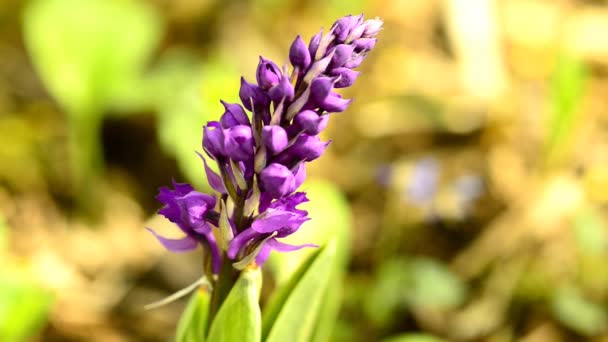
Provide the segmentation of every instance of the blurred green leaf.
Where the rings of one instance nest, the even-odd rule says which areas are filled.
[[[18,272],[0,273],[0,341],[13,342],[18,342],[26,340],[36,334],[45,322],[52,303],[52,295],[38,287],[25,275]],[[8,270],[3,268],[1,271],[5,272]]]
[[[71,115],[98,113],[117,92],[132,85],[142,70],[159,40],[162,29],[160,18],[149,5],[134,0],[32,0],[24,11],[24,25],[25,41],[31,57],[43,81],[50,92]]]
[[[253,269],[247,268],[241,272],[241,274],[225,301],[220,308],[215,318],[212,323],[207,340],[215,342],[253,342],[261,340],[261,316],[259,304],[259,300],[262,277],[260,268]]]
[[[364,303],[368,318],[378,325],[383,325],[389,322],[395,309],[406,305],[407,299],[405,288],[408,282],[408,271],[409,263],[404,258],[393,258],[382,263],[379,268],[376,278],[376,283],[372,291],[369,292]]]
[[[369,295],[365,304],[366,311],[370,319],[381,325],[388,324],[393,317],[393,313],[396,309],[407,306],[426,307],[441,309],[447,309],[455,307],[462,303],[466,294],[466,288],[464,283],[443,265],[430,259],[420,258],[409,260],[402,258],[394,258],[384,262],[381,266],[378,273],[375,287]]]
[[[286,240],[290,243],[299,244],[312,242],[323,246],[330,240],[335,240],[337,245],[336,252],[336,262],[331,274],[331,278],[325,291],[321,309],[314,331],[313,341],[327,341],[331,335],[342,300],[342,281],[349,258],[351,217],[351,213],[348,203],[343,194],[334,184],[325,181],[310,179],[302,186],[311,201],[300,206],[309,212],[309,216],[313,219],[308,222],[293,236]],[[303,262],[313,254],[318,253],[314,248],[293,253],[276,253],[271,256],[270,263],[276,276],[278,287],[285,283],[289,280],[291,284],[297,276],[293,275],[299,267],[301,273],[306,266],[301,266]],[[290,284],[283,287],[289,288]]]
[[[342,303],[342,299],[343,286],[342,282],[345,271],[344,267],[335,267],[332,271],[331,277],[329,281],[322,300],[322,304],[320,310],[314,330],[314,334],[311,340],[317,342],[328,341],[330,340],[338,318],[340,307]]]
[[[411,334],[404,334],[396,336],[391,337],[387,339],[383,340],[383,342],[444,342],[445,340],[439,338],[431,335],[425,334],[419,334],[413,333]]]
[[[291,341],[311,341],[314,335],[314,329],[322,309],[322,301],[331,277],[336,261],[336,252],[337,242],[332,240],[312,257],[309,263],[303,264],[301,269],[294,274],[294,279],[276,293],[264,313],[263,337],[268,342]]]
[[[599,213],[591,209],[587,209],[577,214],[574,221],[574,227],[576,236],[576,240],[581,250],[585,254],[598,255],[605,251],[607,246],[607,242],[605,233],[607,228]]]
[[[600,305],[590,301],[583,297],[579,290],[573,287],[562,287],[555,292],[552,301],[552,311],[556,318],[565,325],[575,331],[584,335],[594,335],[604,330],[607,326],[607,317],[606,313]]]
[[[210,295],[206,289],[201,288],[192,295],[178,323],[176,334],[176,342],[204,342],[205,338],[204,334],[207,320]]]
[[[435,261],[428,259],[419,258],[414,260],[411,264],[409,268],[411,282],[408,291],[408,301],[410,305],[440,308],[452,308],[461,304],[464,299],[466,293],[464,283],[447,269],[444,265]]]
[[[95,195],[96,181],[95,177],[103,167],[103,154],[100,142],[102,114],[115,97],[124,91],[139,85],[139,78],[151,54],[159,41],[162,30],[160,16],[149,6],[142,2],[134,0],[31,0],[24,9],[23,28],[26,47],[39,75],[48,91],[70,116],[69,129],[69,152],[71,179],[74,191],[73,196],[79,200],[80,209],[93,216],[99,215],[100,202]]]
[[[307,222],[293,235],[283,241],[294,244],[313,243],[322,246],[331,240],[337,239],[337,251],[339,263],[343,265],[347,263],[350,252],[350,230],[352,225],[351,212],[346,198],[337,186],[329,182],[316,179],[309,179],[301,186],[311,201],[301,204],[301,208],[308,211],[311,220]],[[273,253],[269,260],[279,284],[283,283],[291,277],[293,273],[305,259],[315,252],[314,249],[307,249],[292,253]]]
[[[202,128],[207,121],[218,120],[223,111],[223,107],[219,100],[223,98],[230,102],[236,102],[240,85],[238,73],[229,58],[214,57],[202,66],[191,56],[182,51],[175,51],[164,56],[159,66],[152,77],[159,111],[159,135],[162,146],[168,153],[176,157],[180,169],[197,188],[203,189],[210,189],[205,179],[204,171],[201,160],[193,151],[197,150],[202,151]]]
[[[567,55],[562,55],[559,60],[553,74],[551,85],[552,89],[551,97],[552,111],[548,129],[548,146],[550,154],[560,153],[559,149],[562,147],[575,123],[578,108],[584,94],[587,77],[587,72],[586,67],[583,61],[573,56]]]
[[[320,250],[316,250],[313,254],[308,257],[292,275],[292,277],[282,286],[275,290],[275,291],[270,298],[263,311],[262,336],[267,336],[281,310],[287,299],[296,286],[321,252]]]

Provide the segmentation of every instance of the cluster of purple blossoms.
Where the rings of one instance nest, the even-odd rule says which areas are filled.
[[[168,239],[154,234],[165,247],[174,251],[192,250],[200,244],[205,249],[211,271],[218,274],[222,258],[230,258],[238,268],[254,261],[259,265],[263,264],[272,250],[291,251],[312,245],[292,246],[278,240],[297,231],[308,218],[307,212],[296,207],[307,200],[305,192],[295,192],[306,177],[305,164],[320,157],[330,142],[320,141],[318,134],[326,127],[330,114],[344,111],[352,100],[343,98],[333,90],[351,86],[359,74],[354,68],[358,67],[376,43],[376,37],[383,23],[380,19],[363,20],[363,15],[355,16],[349,15],[336,21],[326,35],[322,30],[312,38],[307,46],[300,36],[296,37],[289,50],[289,59],[293,67],[290,74],[286,65],[282,68],[261,56],[256,74],[256,85],[242,78],[239,94],[242,104],[222,103],[226,109],[219,121],[208,122],[203,131],[203,149],[208,156],[217,163],[219,174],[213,171],[201,154],[209,184],[219,195],[219,200],[212,196],[195,191],[190,185],[174,183],[174,190],[162,188],[157,198],[165,206],[158,212],[176,224],[187,235],[181,239]]]

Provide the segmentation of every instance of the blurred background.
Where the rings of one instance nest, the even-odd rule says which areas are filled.
[[[192,182],[200,191],[209,191],[200,161],[193,151],[201,149],[202,124],[222,115],[220,100],[237,101],[240,74],[253,81],[259,54],[283,64],[295,34],[302,34],[306,41],[323,26],[328,29],[336,18],[350,13],[385,19],[385,27],[355,86],[344,94],[357,99],[346,113],[334,114],[324,138],[334,140],[323,157],[308,166],[311,220],[295,238],[319,244],[338,233],[349,245],[350,257],[342,288],[333,295],[343,301],[331,341],[535,341],[608,341],[608,0],[311,0],[3,0],[0,4],[0,341],[170,341],[185,299],[148,312],[142,307],[190,284],[202,274],[200,252],[176,255],[166,252],[143,228],[153,227],[169,234],[179,233],[157,215],[156,189],[174,180]],[[304,251],[273,257],[266,270],[263,303],[274,286],[287,278],[289,266],[302,258]]]

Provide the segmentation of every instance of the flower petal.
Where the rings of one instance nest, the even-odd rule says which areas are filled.
[[[271,239],[263,245],[263,246],[255,258],[255,261],[258,266],[262,266],[269,256],[272,249],[268,244],[269,242],[274,240],[275,239]]]
[[[214,236],[211,231],[207,234],[205,234],[208,243],[206,244],[208,245],[212,260],[212,270],[214,274],[218,274],[220,270],[221,266],[221,255]]]
[[[176,252],[184,252],[193,250],[197,248],[198,242],[193,238],[189,236],[184,237],[179,239],[172,239],[166,238],[158,234],[153,230],[149,228],[145,228],[152,233],[165,248],[171,251]]]
[[[202,154],[198,152],[196,152],[197,154],[202,160],[204,164],[205,171],[209,185],[216,191],[222,194],[226,194],[227,192],[225,187],[223,181],[220,176],[211,169],[208,165],[206,160]]]
[[[234,237],[230,243],[227,252],[227,256],[231,259],[235,259],[239,251],[251,240],[261,235],[260,233],[251,228],[247,228],[239,234]]]
[[[207,222],[203,221],[192,227],[193,231],[194,231],[199,234],[206,235],[210,234],[212,229]]]
[[[291,245],[279,241],[275,239],[272,239],[267,242],[267,245],[280,252],[289,252],[298,250],[303,248],[310,247],[318,248],[320,246],[313,244]]]
[[[270,233],[278,230],[284,227],[288,227],[293,226],[296,220],[301,219],[299,215],[291,212],[279,210],[274,210],[266,212],[253,222],[251,228],[260,233]]]

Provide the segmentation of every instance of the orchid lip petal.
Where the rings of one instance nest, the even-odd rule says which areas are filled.
[[[178,239],[174,239],[166,238],[158,234],[151,228],[145,228],[152,233],[165,248],[171,251],[176,252],[185,252],[193,250],[197,248],[198,243],[193,237],[187,236]]]
[[[284,227],[293,225],[294,223],[298,223],[299,215],[291,212],[279,210],[269,210],[262,216],[264,217],[258,219],[253,222],[251,227],[255,230],[260,233],[270,233],[278,230]]]
[[[275,239],[270,239],[261,249],[255,258],[255,261],[258,266],[262,266],[265,262],[269,256],[272,249],[268,244],[268,242],[272,241]]]
[[[278,241],[277,239],[272,239],[267,242],[267,243],[271,248],[280,252],[289,252],[299,250],[303,248],[309,247],[318,248],[319,246],[315,244],[292,245]]]
[[[194,232],[204,235],[206,235],[211,233],[211,228],[208,223],[204,222],[201,223],[201,224],[192,228]]]
[[[207,244],[206,244],[209,248],[210,255],[212,264],[212,270],[214,274],[219,274],[221,266],[221,255],[215,238],[212,232],[207,233],[205,236],[207,240]]]
[[[268,256],[270,252],[270,247],[266,245],[267,241],[274,239],[276,233],[272,233],[259,242],[255,249],[251,253],[247,255],[237,262],[233,263],[233,267],[240,270],[244,269],[248,265],[255,259],[257,264],[257,259],[262,261],[257,265],[261,265],[265,261]]]
[[[260,235],[260,233],[251,228],[247,228],[239,234],[234,237],[230,243],[227,252],[228,257],[231,259],[235,259],[239,251],[251,240],[255,238]]]

